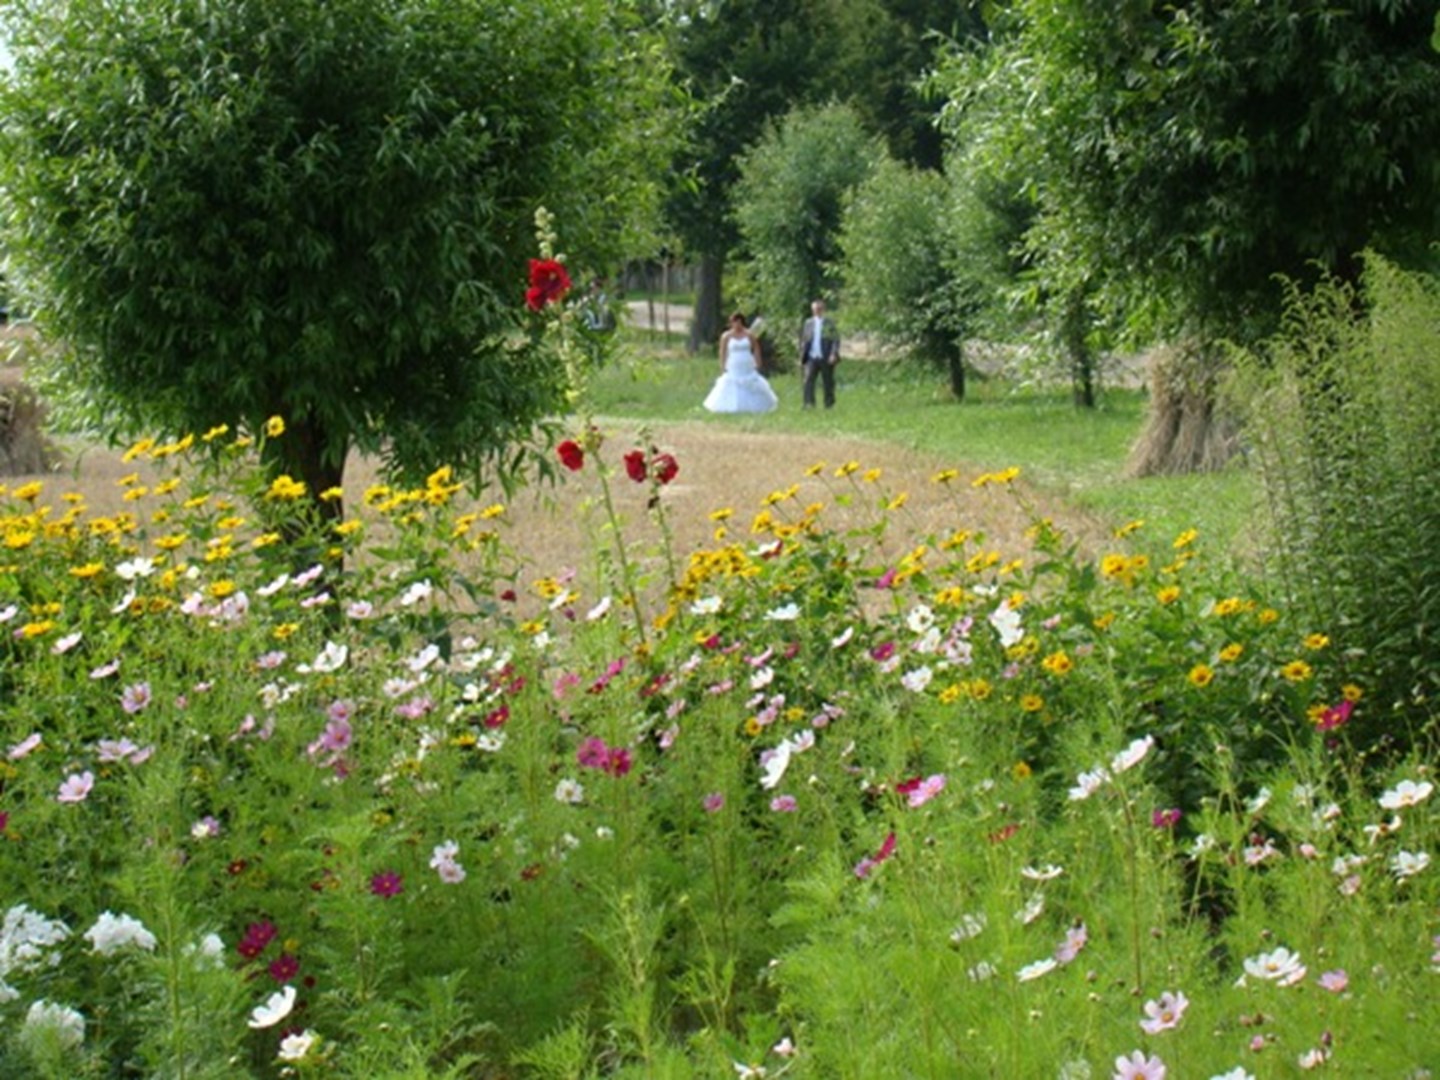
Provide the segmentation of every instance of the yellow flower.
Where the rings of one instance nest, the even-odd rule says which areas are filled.
[[[1226,617],[1235,614],[1241,610],[1243,604],[1238,598],[1230,597],[1219,601],[1214,605],[1213,614],[1219,617]]]
[[[32,639],[43,635],[55,628],[55,621],[46,619],[27,623],[21,627],[20,634],[24,639]]]
[[[286,426],[282,417],[275,415],[266,420],[264,427],[265,433],[269,438],[276,438],[282,435],[286,431]]]
[[[339,486],[332,486],[323,490],[319,495],[319,499],[326,502],[337,501],[343,499],[343,488]]]
[[[1244,652],[1244,646],[1239,643],[1230,643],[1225,646],[1219,651],[1218,656],[1221,661],[1228,663],[1232,663],[1238,660]]]
[[[1181,589],[1177,586],[1167,586],[1157,591],[1156,596],[1157,601],[1163,605],[1169,605],[1178,599],[1181,594]]]
[[[1058,677],[1063,677],[1073,670],[1074,664],[1070,657],[1062,650],[1046,656],[1041,663],[1043,668]]]
[[[295,622],[289,622],[278,625],[273,632],[273,636],[277,639],[282,641],[290,637],[300,629],[300,624]]]
[[[128,489],[122,496],[123,501],[136,501],[148,494],[148,489],[142,485]]]
[[[37,499],[43,491],[44,486],[42,481],[30,481],[14,489],[11,493],[15,499],[32,502]]]
[[[530,620],[520,624],[519,628],[520,632],[528,636],[535,636],[544,631],[545,625],[543,621],[539,620]]]
[[[207,590],[213,599],[222,599],[235,593],[237,587],[234,581],[228,580],[217,580],[209,585]]]
[[[275,478],[270,487],[268,493],[269,498],[285,501],[298,499],[304,496],[306,491],[305,482],[292,479],[288,474],[283,474]]]
[[[105,568],[103,564],[98,562],[92,562],[69,568],[69,574],[75,578],[84,579],[94,578],[101,574]]]
[[[1257,616],[1258,621],[1263,625],[1268,625],[1276,622],[1279,618],[1279,614],[1274,608],[1267,608],[1260,611]]]
[[[208,429],[201,437],[203,441],[210,442],[228,433],[230,427],[226,424],[219,424]]]
[[[944,484],[952,481],[958,478],[958,470],[954,469],[945,469],[935,473],[931,478],[931,482]]]
[[[11,550],[21,550],[27,547],[35,540],[36,532],[29,530],[16,530],[7,533],[5,539],[5,546]]]
[[[965,689],[964,684],[951,684],[942,689],[938,695],[938,700],[943,704],[950,704],[956,701],[965,693]]]
[[[1019,705],[1022,711],[1028,713],[1033,713],[1038,712],[1043,709],[1045,704],[1044,700],[1039,694],[1027,693],[1020,698]]]
[[[1018,781],[1023,781],[1028,779],[1033,775],[1033,771],[1027,762],[1021,760],[1016,763],[1011,770],[1013,778]]]
[[[763,727],[758,718],[754,716],[750,716],[746,720],[743,727],[745,734],[751,737],[756,737],[763,731]]]
[[[1108,612],[1096,617],[1093,621],[1093,624],[1096,629],[1102,632],[1109,629],[1116,619],[1116,614],[1112,612]]]
[[[758,534],[766,532],[773,527],[774,520],[771,514],[767,510],[763,510],[756,515],[751,524],[750,529],[751,534]]]
[[[934,596],[934,601],[937,606],[960,606],[964,603],[966,595],[962,587],[953,586],[941,590]]]
[[[1303,644],[1306,649],[1316,651],[1326,648],[1330,643],[1330,638],[1326,635],[1322,633],[1313,633],[1305,637]]]
[[[156,547],[167,551],[176,549],[185,543],[188,537],[185,533],[176,533],[157,538],[154,542]]]
[[[1102,558],[1100,569],[1103,577],[1116,578],[1123,576],[1127,571],[1130,563],[1127,557],[1121,554],[1109,554]]]
[[[216,524],[217,528],[224,530],[233,530],[241,527],[247,522],[243,516],[233,515],[221,518]]]
[[[1194,686],[1201,688],[1207,686],[1213,681],[1214,671],[1207,664],[1201,663],[1193,666],[1188,675],[1188,681]]]
[[[708,516],[710,521],[719,522],[729,519],[733,514],[733,509],[726,507],[711,512]]]
[[[180,478],[171,478],[156,485],[153,490],[156,495],[165,495],[169,494],[178,488],[180,484]]]
[[[1198,531],[1192,528],[1184,531],[1175,539],[1172,546],[1178,550],[1186,547],[1192,544],[1198,537]]]
[[[488,506],[481,510],[479,515],[482,520],[492,520],[504,515],[506,511],[506,507],[500,503],[496,503]]]
[[[362,526],[362,521],[357,518],[335,524],[334,529],[335,533],[341,536],[348,536],[358,531]]]
[[[186,499],[181,505],[186,509],[198,509],[204,506],[209,500],[209,495],[201,494]]]
[[[961,529],[954,532],[938,545],[944,550],[950,550],[962,546],[971,538],[972,534],[970,530]]]
[[[258,550],[278,543],[282,538],[280,534],[276,532],[266,532],[258,535],[252,539],[251,543],[252,549]]]
[[[849,476],[858,470],[860,466],[858,461],[850,461],[836,468],[834,475],[837,478],[844,478]]]
[[[138,472],[133,472],[114,481],[115,485],[121,487],[128,487],[137,484],[140,478]]]
[[[868,469],[862,476],[862,480],[867,483],[875,483],[882,477],[882,469],[878,468]]]
[[[1143,527],[1145,523],[1143,519],[1135,519],[1116,529],[1114,535],[1118,538],[1123,538],[1130,535]]]
[[[898,494],[887,504],[886,509],[890,511],[894,511],[903,507],[908,501],[909,496],[908,492],[903,491]]]
[[[1302,660],[1297,659],[1288,663],[1281,668],[1281,675],[1288,681],[1295,683],[1306,681],[1312,676],[1313,670],[1309,664]]]
[[[122,456],[122,462],[128,463],[149,452],[156,444],[155,438],[147,437],[139,440],[126,450]]]
[[[807,477],[815,477],[826,468],[825,463],[822,461],[814,464],[807,468],[803,474]]]

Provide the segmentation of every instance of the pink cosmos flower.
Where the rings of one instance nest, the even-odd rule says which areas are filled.
[[[719,792],[714,792],[704,796],[702,803],[704,809],[706,813],[713,814],[719,812],[725,806],[725,797],[723,793]]]
[[[1162,1060],[1155,1056],[1147,1057],[1139,1050],[1135,1050],[1128,1058],[1124,1056],[1118,1057],[1115,1062],[1116,1070],[1113,1080],[1166,1080],[1166,1067]]]
[[[63,781],[57,794],[57,801],[64,803],[79,803],[85,801],[93,787],[95,777],[91,771],[87,770],[82,773],[72,774]]]
[[[1176,1028],[1189,1004],[1184,994],[1179,992],[1173,993],[1168,991],[1161,994],[1158,1000],[1147,1001],[1143,1007],[1147,1018],[1140,1021],[1140,1025],[1145,1032],[1151,1035]]]
[[[150,685],[147,681],[124,687],[121,697],[121,704],[124,711],[128,714],[134,715],[144,710],[152,702],[152,694]]]
[[[909,807],[917,808],[923,805],[942,791],[946,784],[946,776],[942,774],[934,774],[919,781],[913,789],[906,792]]]
[[[353,729],[347,720],[341,717],[329,721],[321,735],[307,747],[307,754],[312,757],[325,753],[336,755],[342,753],[351,745],[353,738]]]
[[[1054,957],[1060,964],[1067,964],[1073,961],[1088,942],[1088,931],[1083,921],[1067,929],[1065,939],[1055,950]]]
[[[577,763],[583,767],[594,768],[604,768],[608,758],[609,751],[604,741],[596,737],[589,737],[582,741],[577,750]]]
[[[1179,822],[1182,816],[1182,811],[1178,808],[1170,808],[1162,809],[1158,808],[1152,812],[1151,821],[1153,826],[1158,829],[1171,829]]]
[[[35,732],[20,742],[10,747],[7,756],[10,761],[17,761],[23,759],[39,747],[42,741],[42,736],[39,732]]]
[[[793,795],[783,794],[772,799],[769,805],[771,810],[778,813],[785,813],[796,812],[798,809],[798,803],[796,799]]]
[[[893,855],[896,845],[896,834],[892,832],[887,835],[881,846],[874,855],[863,858],[856,864],[853,871],[856,877],[863,879],[867,878],[879,864],[887,860]]]
[[[1348,988],[1348,974],[1342,969],[1335,969],[1321,974],[1318,978],[1319,985],[1324,989],[1333,993],[1340,993]]]

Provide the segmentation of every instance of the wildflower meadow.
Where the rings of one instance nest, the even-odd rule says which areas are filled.
[[[1031,507],[1021,472],[938,470],[928,482],[956,505],[948,528],[922,532],[882,469],[857,460],[801,465],[756,506],[711,506],[704,546],[677,549],[668,495],[688,464],[660,438],[575,418],[553,453],[561,511],[585,519],[593,543],[586,566],[533,566],[502,502],[476,501],[446,466],[419,482],[320,492],[260,467],[287,425],[282,415],[252,431],[227,428],[130,446],[121,512],[95,513],[58,478],[0,487],[0,1077],[943,1078],[966,1077],[1275,1078],[1307,1073],[1420,1079],[1440,1065],[1440,879],[1432,724],[1397,739],[1329,627],[1302,617],[1193,530],[1162,536],[1133,521],[1095,552],[1039,513],[1016,551],[992,543],[972,498]],[[538,260],[527,304],[542,319],[564,294],[563,268]],[[618,510],[617,489],[643,492],[641,512]]]
[[[906,496],[861,462],[816,463],[756,507],[714,507],[712,547],[668,550],[665,490],[686,462],[587,427],[559,446],[566,496],[598,508],[596,566],[568,573],[527,566],[502,504],[472,505],[445,468],[413,488],[377,486],[350,496],[339,520],[312,513],[294,480],[263,480],[255,452],[286,433],[278,416],[264,431],[136,443],[128,455],[159,480],[128,479],[125,513],[95,517],[60,485],[30,483],[5,489],[0,608],[5,656],[0,815],[2,1076],[966,1076],[1281,1077],[1320,1067],[1338,1075],[1420,1077],[1440,1059],[1434,772],[1419,751],[1372,769],[1358,740],[1366,687],[1345,682],[1326,635],[1209,560],[1203,537],[1124,529],[1100,558],[1081,558],[1051,522],[1035,521],[1026,551],[992,550],[978,521],[938,536],[904,536]],[[943,470],[934,485],[980,485],[997,501],[1024,497],[1014,471],[967,477]],[[650,516],[629,523],[603,511],[616,484],[650,487]],[[870,508],[867,528],[827,526],[837,500]],[[902,538],[899,556],[877,562],[880,535]]]

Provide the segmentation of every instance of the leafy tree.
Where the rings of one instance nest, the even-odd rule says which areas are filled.
[[[869,174],[873,163],[885,153],[877,139],[865,133],[854,111],[844,104],[795,110],[770,129],[744,158],[735,194],[735,215],[748,255],[747,267],[753,284],[755,306],[765,313],[798,319],[813,298],[837,292],[841,209],[849,192]]]
[[[1440,228],[1440,59],[1430,45],[1434,4],[1420,0],[1280,0],[1265,4],[1118,0],[1017,0],[995,15],[996,54],[978,63],[950,69],[952,107],[978,110],[992,146],[1008,148],[1027,163],[1025,183],[1039,210],[1027,242],[1050,295],[1065,303],[1079,291],[1168,333],[1207,342],[1222,336],[1255,341],[1275,327],[1281,310],[1277,273],[1302,282],[1324,269],[1353,280],[1359,250],[1369,244],[1393,254],[1413,256]]]
[[[212,3],[205,0],[3,0],[16,65],[0,91],[0,159],[9,252],[40,300],[37,316],[74,350],[67,371],[123,410],[125,419],[182,431],[238,421],[254,429],[276,413],[288,422],[273,464],[320,491],[338,484],[351,447],[386,452],[392,464],[414,472],[442,460],[513,474],[515,444],[563,401],[564,375],[518,320],[538,206],[550,206],[572,254],[603,265],[652,201],[651,183],[666,155],[666,65],[627,4],[601,0],[329,0],[325,3]]]

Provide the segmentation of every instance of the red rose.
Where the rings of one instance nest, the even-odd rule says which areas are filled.
[[[570,471],[578,471],[583,467],[584,459],[584,452],[581,446],[574,440],[565,440],[558,445],[557,454],[562,464]]]
[[[637,483],[643,483],[647,476],[647,469],[644,451],[636,449],[625,454],[623,459],[626,472],[630,479]]]
[[[546,305],[563,299],[571,287],[571,280],[563,264],[553,260],[544,260],[532,259],[530,263],[530,287],[526,293],[526,304],[532,311],[539,311]]]
[[[653,469],[655,477],[662,485],[670,483],[678,474],[678,463],[672,454],[666,453],[660,453],[654,458]]]

